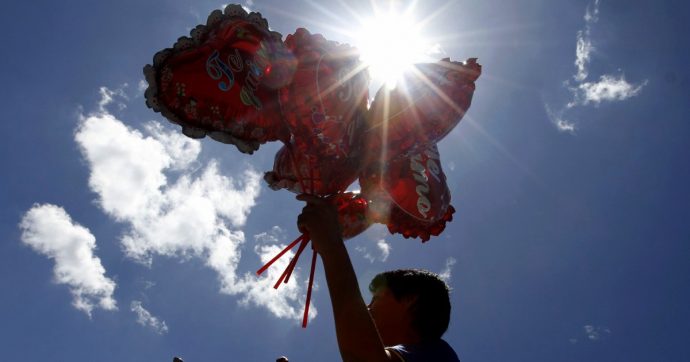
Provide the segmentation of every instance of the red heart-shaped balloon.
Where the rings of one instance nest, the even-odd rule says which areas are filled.
[[[251,153],[265,142],[288,138],[288,132],[281,118],[278,89],[290,82],[296,64],[293,57],[283,44],[279,33],[269,31],[267,21],[258,13],[247,14],[240,5],[228,5],[223,13],[219,9],[210,14],[207,25],[200,25],[191,31],[191,37],[181,37],[172,48],[163,50],[155,55],[153,65],[147,65],[144,70],[149,86],[146,92],[147,105],[173,122],[183,126],[183,132],[190,137],[199,138],[208,135],[215,140],[236,145],[241,152]]]
[[[472,58],[463,63],[455,62],[445,59],[435,63],[417,64],[393,90],[384,87],[379,90],[369,112],[369,128],[367,132],[369,154],[368,159],[380,158],[383,152],[387,159],[414,152],[418,152],[439,141],[449,133],[460,121],[470,106],[475,87],[475,81],[481,73],[481,66]]]
[[[330,158],[355,157],[354,153],[359,151],[361,139],[355,130],[362,126],[364,115],[367,111],[367,104],[369,77],[361,63],[357,51],[349,45],[328,41],[320,34],[311,34],[305,29],[301,28],[286,37],[285,44],[297,60],[297,67],[291,82],[281,90],[281,102],[284,115],[293,137],[293,142],[300,152]]]
[[[446,177],[441,167],[439,154],[436,145],[431,145],[426,149],[408,156],[400,156],[386,162],[375,162],[368,165],[363,171],[359,179],[363,195],[369,202],[369,217],[372,221],[388,225],[390,233],[399,233],[406,237],[420,237],[423,241],[427,241],[431,235],[438,235],[444,228],[446,222],[451,220],[454,210],[450,204],[450,191],[446,183]]]
[[[286,189],[298,194],[305,193],[324,196],[345,191],[351,183],[357,180],[359,170],[361,166],[359,159],[351,157],[330,158],[326,156],[321,157],[311,154],[306,154],[291,143],[285,145],[276,153],[273,170],[265,174],[264,179],[273,190]]]

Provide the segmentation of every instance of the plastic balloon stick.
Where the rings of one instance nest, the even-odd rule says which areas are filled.
[[[305,238],[299,248],[293,259],[286,270],[286,274],[285,276],[284,283],[287,283],[292,273],[301,254],[309,242],[310,240],[309,238]]]
[[[288,251],[290,250],[306,237],[303,233],[301,236],[296,239],[284,249],[273,258],[256,272],[258,276],[259,275],[260,275],[266,270],[277,260],[281,257]]]
[[[299,258],[301,254],[310,240],[309,238],[303,238],[298,250],[293,258],[287,266],[277,282],[275,283],[274,288],[275,290],[279,287],[282,282],[287,283],[291,274],[294,269]]]
[[[308,313],[310,304],[312,288],[313,284],[315,270],[316,264],[317,254],[315,250],[313,250],[311,266],[310,275],[306,299],[305,308],[302,324],[302,328],[306,328],[308,320]]]

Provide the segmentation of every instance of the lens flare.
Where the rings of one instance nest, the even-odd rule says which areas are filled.
[[[394,87],[401,78],[403,73],[411,69],[414,63],[429,61],[426,53],[430,47],[422,36],[420,26],[408,13],[398,13],[392,10],[386,13],[379,13],[370,18],[363,20],[361,29],[357,34],[355,43],[361,54],[361,59],[367,67],[373,80],[383,82],[390,87]]]

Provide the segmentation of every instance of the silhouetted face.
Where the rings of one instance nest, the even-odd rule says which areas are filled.
[[[401,344],[400,337],[404,335],[410,327],[410,317],[408,312],[409,302],[404,300],[398,301],[389,289],[383,287],[374,292],[368,308],[385,346],[391,346]]]

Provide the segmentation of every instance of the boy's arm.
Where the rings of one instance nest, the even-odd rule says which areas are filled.
[[[390,353],[386,351],[366,305],[361,295],[356,276],[342,238],[335,207],[326,200],[315,196],[301,195],[297,199],[308,202],[298,220],[298,225],[301,231],[309,233],[314,247],[322,258],[334,315],[337,339],[341,355],[344,361],[391,361]]]

